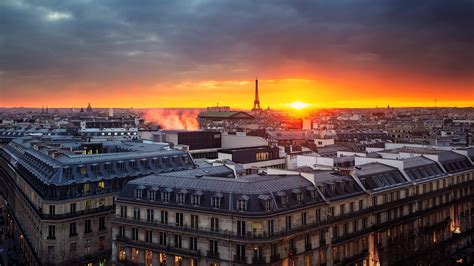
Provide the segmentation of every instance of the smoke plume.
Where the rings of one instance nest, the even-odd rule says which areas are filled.
[[[198,115],[200,111],[199,109],[149,109],[144,111],[143,116],[146,122],[153,122],[158,124],[163,129],[178,129],[195,130],[199,129],[199,125],[197,119]]]

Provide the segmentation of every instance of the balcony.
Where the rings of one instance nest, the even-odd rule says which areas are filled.
[[[233,257],[233,261],[237,263],[241,263],[246,264],[246,257],[244,256],[238,255],[234,255]]]
[[[219,252],[213,250],[209,250],[208,252],[207,250],[207,257],[213,259],[219,259]]]
[[[116,240],[119,242],[126,243],[126,244],[134,247],[146,249],[155,251],[160,252],[174,254],[181,256],[198,257],[201,255],[199,250],[191,250],[187,248],[180,248],[169,245],[161,245],[158,243],[150,243],[142,241],[137,240],[133,240],[119,235],[116,235]]]
[[[40,219],[55,220],[59,220],[66,219],[74,217],[76,217],[84,215],[95,214],[103,212],[111,212],[115,209],[114,208],[113,206],[101,206],[101,207],[89,209],[90,210],[85,210],[66,213],[60,214],[53,214],[55,215],[49,214],[45,214],[40,210],[38,215],[42,218]]]
[[[256,256],[258,257],[252,257],[252,264],[264,264],[265,262],[265,257],[261,256]]]

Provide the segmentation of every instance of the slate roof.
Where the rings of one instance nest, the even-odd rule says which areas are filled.
[[[130,181],[119,195],[117,200],[140,201],[140,199],[135,199],[135,191],[139,186],[143,186],[148,190],[157,186],[162,194],[166,190],[171,191],[170,198],[170,202],[164,202],[159,199],[154,201],[150,201],[146,198],[141,200],[160,205],[175,206],[180,206],[184,208],[204,209],[212,209],[211,202],[213,196],[221,198],[221,204],[219,211],[225,213],[242,213],[237,208],[237,200],[244,200],[247,204],[247,210],[243,213],[247,214],[265,214],[277,211],[300,207],[318,202],[322,202],[322,197],[315,191],[312,183],[300,175],[252,175],[236,178],[226,178],[207,176],[199,177],[193,176],[190,171],[186,171],[189,175],[187,176],[175,173],[171,174],[150,175]],[[201,202],[199,206],[192,206],[190,196],[197,192],[202,193]],[[185,204],[180,205],[176,202],[177,194],[183,189],[187,190],[189,195],[185,195]],[[265,200],[271,200],[271,210],[265,210]],[[301,203],[296,200],[296,193],[302,193],[303,200]],[[282,197],[286,198],[288,203],[286,204]]]
[[[376,162],[360,165],[355,169],[355,174],[367,191],[368,190],[377,190],[391,188],[408,183],[408,181],[397,168]]]

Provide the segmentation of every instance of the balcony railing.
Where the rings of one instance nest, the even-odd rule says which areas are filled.
[[[96,214],[102,212],[112,212],[113,209],[114,211],[114,206],[100,206],[102,207],[93,208],[88,210],[84,210],[66,213],[60,214],[45,214],[40,210],[39,214],[42,219],[55,220],[59,220],[64,219],[81,216],[83,215]]]
[[[264,264],[265,262],[265,257],[261,256],[256,256],[258,257],[252,257],[252,264]]]
[[[185,248],[181,248],[169,245],[162,245],[158,243],[152,243],[136,240],[129,239],[129,238],[118,235],[116,235],[116,240],[136,247],[143,248],[160,252],[169,253],[180,255],[193,257],[197,257],[201,255],[201,254],[200,250],[193,250]]]
[[[273,263],[280,261],[280,254],[273,254],[275,255],[271,255],[270,258],[270,262]]]
[[[244,256],[236,255],[235,254],[233,258],[234,262],[241,263],[246,263],[246,257]]]
[[[207,250],[207,257],[210,258],[215,259],[219,259],[219,252],[213,250],[209,250],[208,252]]]

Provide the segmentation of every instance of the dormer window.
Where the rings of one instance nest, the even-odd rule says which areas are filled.
[[[198,195],[192,195],[192,199],[191,201],[193,206],[199,206],[200,204],[200,196]]]
[[[249,199],[250,198],[246,195],[242,195],[237,201],[237,210],[243,212],[243,211],[247,211],[247,203]]]
[[[277,196],[279,197],[281,205],[284,207],[287,207],[288,205],[288,197],[286,193],[282,191],[278,192],[277,191]]]
[[[126,170],[125,165],[123,162],[118,162],[117,165],[120,171],[124,172]]]
[[[158,190],[158,188],[156,187],[152,187],[148,192],[148,200],[155,201],[156,199],[156,194]]]
[[[149,165],[148,160],[144,159],[142,159],[141,162],[142,167],[146,169],[150,168],[148,167]]]
[[[172,190],[171,188],[167,188],[166,190],[162,192],[162,201],[166,203],[168,203],[170,200],[170,195]]]
[[[93,172],[95,176],[99,175],[99,169],[100,169],[98,164],[95,164],[91,166]]]
[[[237,203],[237,207],[238,211],[246,211],[247,209],[247,202],[244,200],[238,200]]]
[[[185,204],[185,197],[187,193],[187,190],[184,190],[184,189],[180,191],[177,195],[177,203],[180,204]]]
[[[106,163],[105,164],[105,168],[108,173],[111,173],[113,168],[112,169],[112,164],[108,162]]]
[[[133,170],[137,170],[138,168],[137,162],[133,160],[134,161],[130,161],[130,166]]]
[[[90,184],[88,183],[84,183],[83,186],[83,193],[84,195],[88,195],[90,192]]]
[[[140,186],[136,188],[135,193],[135,198],[138,199],[142,199],[143,195],[143,191],[144,187]]]
[[[315,188],[311,186],[309,187],[307,187],[307,191],[308,191],[310,195],[312,200],[316,200],[317,198],[317,193]]]
[[[261,194],[263,195],[259,195],[258,199],[259,198],[263,203],[265,210],[266,211],[271,211],[272,209],[272,201],[270,196],[266,194]]]
[[[220,208],[221,204],[221,203],[222,194],[221,193],[217,193],[212,197],[211,202],[212,208],[216,209]]]
[[[302,204],[304,199],[302,191],[299,189],[293,189],[292,192],[295,196],[298,203],[301,204]]]
[[[271,211],[272,209],[272,204],[271,199],[267,199],[266,201],[265,199],[265,210],[267,211]]]
[[[71,178],[72,176],[72,169],[70,167],[66,167],[65,169],[64,167],[64,176],[67,178]]]
[[[199,206],[200,204],[201,196],[203,195],[202,191],[197,191],[192,195],[191,200],[191,204],[194,206]]]
[[[98,184],[97,188],[98,192],[102,192],[105,191],[105,182],[103,181],[99,181]]]
[[[86,175],[87,173],[87,166],[83,165],[80,166],[80,171],[81,175]]]

